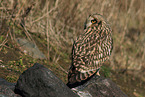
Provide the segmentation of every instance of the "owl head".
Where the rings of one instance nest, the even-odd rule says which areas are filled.
[[[98,14],[92,14],[94,15],[90,15],[86,20],[85,24],[84,29],[88,29],[87,28],[96,26],[96,27],[103,24],[104,23],[106,23],[106,21],[102,15]]]

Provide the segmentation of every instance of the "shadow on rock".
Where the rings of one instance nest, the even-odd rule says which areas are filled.
[[[22,73],[22,74],[19,78],[15,87],[15,93],[21,95],[23,97],[77,97],[79,96],[72,91],[58,78],[48,69],[44,67],[44,66],[37,63],[35,63],[34,66],[33,66]]]
[[[76,86],[76,87],[70,89],[73,91],[81,97],[129,97],[125,94],[124,94],[116,84],[110,80],[110,79],[95,75],[93,77],[88,80],[88,81],[81,85]],[[72,85],[67,85],[70,86],[72,87]]]

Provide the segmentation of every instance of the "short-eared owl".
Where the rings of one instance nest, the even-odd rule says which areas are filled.
[[[112,33],[108,23],[103,17],[102,15],[98,14],[93,14],[88,17],[85,23],[85,26],[84,31],[76,40],[73,45],[72,52],[72,64],[69,70],[68,79],[68,83],[71,84],[75,83],[76,82],[80,82],[84,80],[85,80],[90,77],[96,73],[99,75],[99,70],[101,66],[102,63],[109,59],[109,57],[111,54],[113,46]]]

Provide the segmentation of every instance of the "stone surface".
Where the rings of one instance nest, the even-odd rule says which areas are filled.
[[[24,97],[78,97],[78,95],[77,95],[70,90],[62,81],[58,78],[49,70],[42,65],[41,65],[37,63],[35,63],[34,66],[33,66],[22,73],[22,74],[19,78],[16,85],[15,89],[15,93],[19,94]]]
[[[94,76],[89,80],[83,84],[76,87],[72,88],[73,91],[77,93],[80,97],[128,97],[128,96],[124,94],[116,84],[110,80],[110,79],[95,75],[96,76]]]
[[[13,92],[9,87],[4,85],[0,85],[0,97],[22,97],[18,95]]]
[[[28,54],[34,58],[46,59],[45,55],[41,52],[37,46],[37,45],[32,42],[25,39],[20,38],[16,38],[16,40],[19,45],[19,46],[24,53]]]
[[[16,83],[12,83],[8,82],[4,79],[0,78],[0,86],[3,85],[7,86],[8,87],[12,90],[14,91],[14,90]]]

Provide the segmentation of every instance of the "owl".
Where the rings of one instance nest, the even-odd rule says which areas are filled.
[[[107,60],[108,60],[111,54],[113,47],[112,31],[108,23],[102,15],[98,14],[92,14],[94,15],[90,15],[86,20],[84,29],[83,33],[80,34],[74,42],[72,50],[72,63],[68,73],[68,83],[71,84],[78,82],[80,82],[89,78],[95,74],[100,75],[99,72],[100,69],[102,64],[103,63]]]

